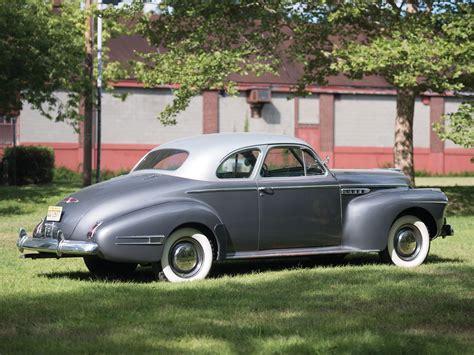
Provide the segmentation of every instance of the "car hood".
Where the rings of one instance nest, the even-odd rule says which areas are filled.
[[[141,209],[173,199],[185,196],[185,190],[194,185],[192,180],[162,174],[137,172],[119,177],[87,187],[67,197],[57,204],[63,207],[63,214],[58,228],[62,230],[66,238],[85,239],[88,231],[97,222],[117,217],[135,210]]]
[[[330,171],[332,171],[341,185],[370,186],[391,187],[410,186],[410,180],[402,173],[394,170],[386,169],[374,169],[364,170],[360,169],[346,170],[335,169]]]

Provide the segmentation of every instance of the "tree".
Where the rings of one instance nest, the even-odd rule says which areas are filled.
[[[94,39],[91,24],[97,10],[88,0],[85,7],[81,8],[81,0],[62,0],[58,7],[53,0],[18,0],[14,1],[0,0],[0,88],[0,115],[16,115],[22,109],[24,102],[28,102],[44,116],[57,121],[66,121],[78,129],[79,123],[85,120],[83,177],[85,186],[91,183],[92,112],[94,99],[94,69],[92,45]],[[117,17],[125,15],[123,11],[110,9],[103,12],[104,21],[104,36],[106,40],[112,35],[124,32],[125,27],[116,21]],[[119,73],[118,63],[110,63],[110,67],[106,66],[105,77]],[[61,91],[66,93],[66,99],[62,99],[56,94]],[[79,109],[84,104],[84,113]],[[105,60],[107,60],[107,51],[105,47]]]
[[[247,75],[250,71],[258,75],[265,73],[276,73],[280,57],[275,54],[276,47],[286,38],[284,32],[274,31],[278,19],[266,15],[268,9],[262,7],[257,1],[221,1],[215,0],[200,2],[166,1],[160,1],[160,16],[143,13],[140,7],[140,1],[136,2],[135,13],[137,17],[135,31],[145,37],[159,51],[150,53],[138,53],[142,60],[134,62],[131,68],[132,75],[148,87],[179,84],[174,92],[175,96],[173,103],[167,106],[160,115],[161,122],[165,125],[176,124],[176,114],[187,107],[191,98],[206,89],[223,90],[232,95],[237,93],[235,83],[227,78],[232,74]]]
[[[62,11],[53,13],[52,1],[36,0],[22,0],[14,1],[0,0],[0,49],[2,53],[0,57],[0,110],[6,114],[18,112],[22,109],[25,100],[47,117],[58,120],[69,120],[73,121],[78,118],[79,87],[84,84],[81,76],[83,52],[83,27],[78,26],[76,18],[81,14],[78,0],[74,2],[77,8],[70,1],[65,4]],[[68,90],[69,94],[66,101],[62,102],[55,94],[58,90]]]
[[[174,105],[166,108],[160,117],[164,123],[173,123],[172,117],[189,102],[189,98],[205,88],[227,89],[232,94],[234,86],[227,78],[233,71],[243,75],[249,71],[264,72],[275,72],[283,55],[302,64],[304,71],[298,85],[299,93],[304,93],[306,85],[325,84],[328,76],[341,73],[356,80],[366,75],[377,75],[386,79],[397,90],[397,113],[395,120],[394,164],[414,181],[413,142],[413,125],[415,96],[427,91],[442,92],[466,89],[473,76],[474,28],[473,4],[460,1],[358,1],[307,1],[291,0],[269,1],[258,0],[189,2],[166,0],[161,2],[162,12],[158,18],[141,17],[137,31],[158,47],[166,47],[167,51],[143,56],[144,62],[136,64],[136,77],[149,86],[177,83],[182,86],[177,90]]]
[[[446,125],[439,122],[434,124],[434,129],[439,135],[442,140],[450,140],[457,144],[467,148],[474,148],[474,101],[469,101],[461,104],[458,111],[444,116],[443,119],[449,123]]]
[[[342,73],[353,79],[359,79],[366,75],[377,75],[384,78],[397,90],[397,112],[395,120],[394,162],[414,183],[413,132],[414,105],[416,96],[424,92],[443,92],[467,89],[466,83],[471,81],[474,70],[472,64],[474,52],[474,29],[472,25],[474,18],[473,5],[459,1],[455,2],[437,1],[389,1],[385,2],[365,1],[335,2],[325,17],[330,34],[338,37],[323,44],[328,47],[320,48],[330,70],[306,64],[303,84],[309,83],[323,74]],[[304,44],[308,37],[317,36],[317,28],[299,19],[296,26],[295,52],[300,59],[312,58],[310,49]]]

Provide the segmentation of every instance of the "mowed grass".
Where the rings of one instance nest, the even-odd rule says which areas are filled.
[[[470,176],[464,177],[465,176],[455,177],[449,177],[436,176],[432,177],[416,177],[415,180],[417,186],[435,186],[439,187],[448,186],[474,186],[474,177]]]
[[[243,262],[217,265],[208,280],[187,284],[173,284],[155,281],[149,268],[140,268],[130,279],[107,281],[92,279],[80,259],[44,260],[20,260],[15,245],[18,226],[25,226],[30,232],[48,207],[78,187],[50,186],[46,187],[0,188],[0,354],[21,353],[92,353],[141,353],[148,352],[171,353],[353,353],[357,354],[376,353],[472,354],[474,347],[474,234],[473,187],[444,187],[451,201],[449,222],[454,225],[456,236],[434,241],[427,264],[408,270],[380,264],[377,255],[352,255],[339,265],[326,266],[306,260],[266,261]]]

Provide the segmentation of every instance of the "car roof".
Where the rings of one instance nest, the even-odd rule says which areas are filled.
[[[212,151],[213,154],[227,154],[238,149],[251,146],[267,145],[272,144],[302,144],[307,145],[307,143],[297,138],[283,135],[260,133],[217,133],[213,134],[206,134],[174,140],[155,148],[155,150],[160,149],[181,149],[190,152],[199,152]]]
[[[175,149],[187,151],[189,155],[183,165],[176,170],[172,171],[160,171],[160,173],[198,180],[211,181],[219,180],[216,175],[216,169],[225,157],[235,151],[249,147],[254,147],[258,146],[262,147],[275,144],[302,145],[309,147],[307,143],[297,138],[283,135],[268,134],[262,133],[219,133],[215,134],[207,134],[174,140],[161,145],[152,150]]]

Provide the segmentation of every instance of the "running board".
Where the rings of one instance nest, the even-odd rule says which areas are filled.
[[[51,258],[57,259],[71,257],[82,257],[82,255],[75,255],[71,254],[63,255],[60,257],[58,256],[54,253],[32,253],[30,254],[21,254],[19,257],[22,259],[33,259],[31,260],[40,259],[53,259]]]
[[[303,256],[346,253],[364,252],[376,252],[380,251],[376,249],[364,250],[348,247],[335,246],[337,247],[328,247],[306,248],[280,249],[275,249],[256,251],[250,251],[230,253],[226,255],[226,259],[242,259],[265,258],[280,257]]]

